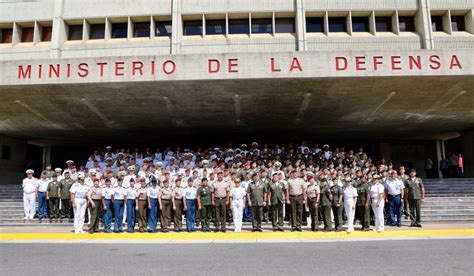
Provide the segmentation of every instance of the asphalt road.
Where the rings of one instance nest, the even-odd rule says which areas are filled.
[[[4,243],[0,245],[0,275],[159,275],[312,275],[474,275],[474,239],[451,239],[449,240],[399,240],[290,243],[228,243],[216,244],[208,243],[168,244],[113,244],[109,243],[93,244],[84,243],[80,244],[28,244],[20,243],[10,244]]]

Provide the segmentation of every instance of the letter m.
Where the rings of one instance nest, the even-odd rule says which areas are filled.
[[[30,79],[31,77],[31,65],[27,65],[25,71],[22,65],[19,65],[18,68],[18,79],[23,79],[27,78]]]

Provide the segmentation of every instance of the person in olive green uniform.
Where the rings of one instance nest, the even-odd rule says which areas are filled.
[[[70,178],[70,174],[68,170],[64,174],[64,179],[60,181],[60,187],[59,191],[60,195],[61,209],[60,211],[61,215],[61,222],[63,218],[67,218],[71,221],[73,217],[72,210],[72,203],[70,199],[70,189],[74,183],[75,182],[74,180]]]
[[[98,232],[101,214],[102,200],[101,202],[102,196],[102,188],[98,185],[100,185],[100,181],[96,178],[93,183],[93,187],[87,192],[87,200],[89,204],[90,209],[91,217],[89,225],[89,233],[92,234],[95,232]]]
[[[321,179],[321,186],[320,203],[320,207],[321,207],[324,224],[324,230],[327,231],[331,231],[333,230],[331,220],[331,205],[333,198],[332,194],[328,186],[328,183],[325,177],[324,179]]]
[[[53,175],[52,176],[52,181],[48,184],[46,198],[49,202],[48,204],[49,208],[49,212],[50,224],[54,218],[56,223],[57,222],[59,217],[59,192],[60,184],[57,180],[57,175],[55,174]]]
[[[163,186],[160,190],[160,192],[158,197],[160,212],[160,220],[161,224],[162,232],[169,232],[168,228],[171,220],[172,197],[172,189],[169,185],[169,182],[166,178],[163,182]]]
[[[283,226],[283,207],[287,197],[288,197],[286,189],[284,183],[280,181],[280,177],[278,173],[273,173],[272,180],[267,186],[267,198],[268,206],[271,206],[271,219],[272,223],[273,231],[284,231]]]
[[[422,180],[416,176],[416,170],[412,169],[409,174],[411,176],[406,181],[406,186],[409,204],[411,221],[411,226],[421,227],[421,220],[420,216],[421,212],[421,202],[424,200],[425,192],[424,186]]]
[[[357,188],[356,187],[358,196],[357,199],[357,208],[359,211],[359,217],[361,224],[362,228],[360,229],[363,231],[369,231],[370,229],[370,207],[369,209],[370,203],[370,188],[366,178],[364,176],[361,180],[360,184]]]
[[[308,183],[308,185],[306,189],[307,191],[307,204],[310,212],[311,220],[311,231],[318,231],[319,222],[318,217],[318,208],[320,197],[320,188],[318,184],[316,182],[314,178],[314,174],[310,172],[309,172],[307,177]]]
[[[334,217],[335,226],[335,230],[337,231],[341,231],[343,222],[342,218],[343,208],[343,193],[342,189],[338,184],[338,180],[336,177],[333,181],[333,185],[330,189],[330,190],[332,194],[332,209]]]
[[[247,196],[249,205],[252,209],[252,232],[258,231],[262,232],[261,226],[262,220],[263,211],[263,207],[266,206],[266,188],[263,182],[258,179],[257,173],[253,173],[253,181],[249,185],[247,189]]]
[[[203,178],[201,182],[201,186],[197,189],[197,194],[198,210],[200,210],[201,216],[201,221],[202,231],[204,232],[208,232],[210,231],[209,224],[210,215],[212,211],[211,198],[211,191],[209,187],[208,186],[208,182],[207,178]]]
[[[409,212],[408,211],[408,201],[407,192],[405,189],[405,194],[403,198],[404,198],[403,203],[402,201],[403,207],[403,213],[405,217],[405,219],[408,219]],[[406,181],[407,181],[409,177],[405,172],[405,168],[404,166],[400,166],[399,169],[399,174],[400,178],[405,186],[406,186]]]

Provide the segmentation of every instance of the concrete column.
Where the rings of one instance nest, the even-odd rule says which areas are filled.
[[[451,17],[451,13],[449,9],[442,17],[443,25],[443,31],[451,35],[452,34]]]
[[[473,129],[461,132],[461,153],[463,157],[464,167],[464,177],[469,178],[467,177],[473,178],[474,176],[474,129]]]
[[[43,146],[43,161],[42,159],[43,166],[43,170],[46,166],[46,165],[50,163],[51,157],[51,147],[50,145],[47,145]]]
[[[41,42],[42,26],[37,22],[39,21],[35,21],[34,24],[34,32],[33,43],[35,44]]]
[[[419,4],[419,9],[415,17],[415,26],[417,31],[422,39],[422,49],[434,49],[434,41],[432,33],[431,23],[430,0],[418,0]]]
[[[181,1],[179,0],[172,0],[172,25],[171,46],[171,54],[179,54],[180,52],[180,48],[182,36],[182,25],[183,23],[181,13]]]
[[[472,8],[468,13],[465,18],[466,22],[466,31],[472,34],[474,34],[474,11]]]
[[[54,0],[53,22],[52,31],[51,43],[50,58],[61,58],[61,46],[63,42],[67,39],[67,29],[63,19],[63,12],[64,0]]]
[[[386,163],[391,162],[391,144],[389,143],[380,143],[379,146],[380,156],[385,158],[384,159],[388,162]],[[375,160],[373,161],[378,161],[376,160]]]
[[[443,176],[441,172],[439,164],[443,157],[443,156],[447,155],[445,153],[444,140],[440,139],[438,139],[437,141],[436,139],[436,143],[437,165],[439,178],[443,178]]]
[[[296,33],[298,42],[297,51],[306,51],[307,46],[306,45],[306,39],[305,20],[305,16],[304,1],[302,0],[296,0]]]

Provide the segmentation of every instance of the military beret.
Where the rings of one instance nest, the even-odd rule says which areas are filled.
[[[193,180],[192,176],[191,178],[190,176],[187,180],[188,182],[192,182]]]
[[[48,171],[47,170],[43,170],[42,173],[43,174],[48,174]]]

